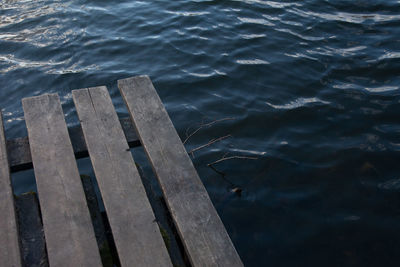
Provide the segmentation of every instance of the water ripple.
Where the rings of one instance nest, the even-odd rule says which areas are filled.
[[[246,23],[259,24],[267,26],[274,26],[274,24],[264,19],[249,18],[243,17],[238,17],[238,19],[242,22]]]
[[[183,72],[187,73],[187,74],[195,77],[206,78],[211,77],[217,75],[223,75],[221,76],[227,75],[226,73],[216,70],[211,71],[213,72],[205,73],[197,73],[191,72],[187,70],[183,70]]]
[[[241,60],[236,60],[236,63],[243,65],[265,65],[270,64],[269,62],[264,60],[258,59],[243,59]]]
[[[90,70],[95,70],[99,68],[95,63],[89,66],[82,67],[80,63],[70,64],[71,60],[69,59],[61,61],[55,61],[51,60],[47,61],[34,61],[16,58],[12,55],[0,55],[0,62],[7,63],[5,64],[9,66],[4,68],[4,67],[0,69],[0,72],[5,73],[16,70],[20,69],[29,68],[41,68],[45,73],[52,74],[56,74],[77,73],[82,72]]]
[[[394,51],[386,51],[385,54],[379,57],[378,60],[391,59],[395,59],[400,58],[400,52]]]
[[[195,12],[179,11],[173,11],[167,10],[164,12],[168,14],[172,14],[174,15],[187,17],[188,16],[201,16],[209,14],[209,12]]]
[[[259,4],[267,6],[274,8],[278,8],[279,9],[287,7],[296,6],[301,6],[301,3],[292,2],[294,3],[275,1],[257,0],[235,0],[233,1],[238,1],[250,4]]]
[[[361,24],[368,20],[371,20],[375,22],[387,22],[396,20],[400,20],[400,15],[376,14],[370,13],[358,14],[360,13],[337,12],[331,14],[327,13],[315,12],[302,10],[297,8],[292,9],[287,11],[306,18],[313,17],[323,19],[329,21],[338,21],[359,24]]]
[[[285,104],[281,105],[275,105],[271,103],[267,102],[265,103],[275,109],[289,109],[287,110],[303,107],[309,104],[322,104],[329,105],[330,103],[331,102],[321,100],[321,99],[314,97],[310,98],[299,98],[295,100]]]
[[[331,36],[329,37],[319,37],[309,36],[295,32],[292,30],[285,28],[278,28],[277,31],[288,33],[292,35],[300,38],[304,40],[311,41],[319,41],[323,40],[327,38],[331,38]]]
[[[266,35],[264,34],[241,34],[240,37],[244,39],[254,39],[266,37]]]
[[[360,85],[352,83],[341,82],[337,82],[337,83],[333,85],[333,88],[342,89],[346,89],[344,90],[350,89],[365,90],[372,93],[380,93],[392,91],[400,89],[399,88],[399,86],[389,86],[389,85],[370,87],[364,87]]]
[[[365,91],[366,90],[373,93],[387,92],[389,91],[398,90],[399,88],[399,86],[380,86],[376,87],[365,87]]]

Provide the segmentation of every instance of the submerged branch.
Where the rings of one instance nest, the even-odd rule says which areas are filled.
[[[255,157],[243,156],[237,156],[239,155],[233,156],[225,157],[225,154],[223,157],[218,160],[215,161],[211,163],[210,163],[206,165],[210,167],[212,166],[223,161],[234,159],[246,159],[255,160],[259,159]]]
[[[188,153],[193,155],[193,153],[199,150],[209,146],[217,142],[225,139],[229,137],[231,137],[231,135],[229,134],[225,136],[224,136],[214,139],[210,140],[207,144],[202,145],[189,151]]]
[[[186,132],[187,137],[186,138],[183,142],[184,145],[194,134],[195,134],[200,130],[204,128],[209,127],[215,124],[216,123],[228,120],[233,120],[236,118],[232,117],[228,117],[226,118],[218,119],[210,122],[208,123],[202,123],[198,128],[188,135]],[[188,128],[187,131],[188,133]]]

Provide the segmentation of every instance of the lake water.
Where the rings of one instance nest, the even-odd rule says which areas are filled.
[[[194,153],[193,161],[244,263],[248,266],[399,266],[400,259],[400,2],[396,0],[369,1],[315,0],[294,1],[236,0],[159,1],[107,0],[88,1],[78,0],[1,0],[0,7],[0,101],[8,139],[26,135],[20,98],[47,93],[59,93],[69,126],[78,125],[70,91],[74,89],[107,84],[120,117],[128,115],[116,86],[116,80],[145,73],[150,76],[182,139],[203,125],[185,144],[188,151],[219,137],[230,136]],[[16,174],[14,182],[15,192],[20,193],[35,188],[32,179],[25,179],[23,174]],[[216,171],[207,167],[208,163],[230,156],[247,157],[252,159],[231,159],[215,164]],[[90,164],[87,159],[79,164],[90,172]],[[242,188],[241,196],[231,191],[235,188]]]

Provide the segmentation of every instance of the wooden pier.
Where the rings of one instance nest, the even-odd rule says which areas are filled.
[[[157,178],[168,210],[189,265],[194,267],[215,266],[243,266],[241,261],[178,135],[148,76],[139,76],[118,81],[118,86],[131,118],[119,119],[107,89],[103,86],[71,91],[81,126],[67,129],[58,94],[49,94],[22,99],[28,137],[9,140],[5,138],[2,116],[0,112],[0,218],[0,266],[29,266],[26,259],[30,253],[30,247],[23,242],[23,236],[29,234],[27,227],[43,226],[43,247],[45,251],[36,266],[103,266],[104,260],[101,256],[96,218],[88,200],[88,194],[78,170],[76,158],[89,156],[91,161],[101,195],[118,260],[114,264],[124,266],[174,266],[171,254],[165,241],[152,204],[130,151],[131,147],[142,145]],[[39,201],[40,212],[33,209],[15,208],[19,205],[13,194],[10,172],[31,168],[33,165]],[[40,218],[27,224],[21,219],[27,213],[37,214]],[[28,242],[41,242],[37,237]]]

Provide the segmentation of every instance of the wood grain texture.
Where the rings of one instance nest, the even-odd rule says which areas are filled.
[[[160,183],[167,204],[192,265],[196,267],[215,266],[243,266],[241,261],[199,177],[152,83],[148,76],[139,76],[118,81],[118,86],[129,111],[138,135]]]
[[[13,192],[11,182],[9,167],[3,123],[3,117],[0,111],[0,216],[1,214],[0,223],[0,266],[21,266],[21,258],[18,232]]]
[[[11,172],[15,172],[32,168],[32,160],[29,145],[29,140],[27,136],[18,138],[7,140],[7,144],[8,156]],[[89,156],[88,155],[86,144],[83,135],[82,130],[80,126],[68,128],[68,130],[76,159],[81,158]],[[140,146],[140,142],[133,130],[133,126],[130,118],[121,118],[120,121],[130,148]]]
[[[41,209],[49,262],[50,266],[101,266],[100,256],[95,237],[78,170],[59,98],[57,94],[51,94],[35,97],[26,98],[22,101],[28,133],[31,152]]]
[[[117,115],[106,87],[97,87],[71,91],[86,142],[94,170],[97,179],[120,260],[122,266],[172,266],[168,253],[161,235],[151,207],[130,151]]]

